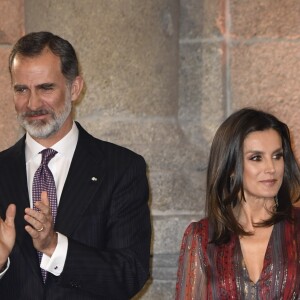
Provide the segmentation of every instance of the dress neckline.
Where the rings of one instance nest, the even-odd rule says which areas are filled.
[[[237,249],[238,255],[237,260],[238,258],[238,266],[239,266],[241,270],[240,270],[244,275],[246,280],[250,282],[252,286],[254,286],[258,285],[260,281],[264,281],[264,274],[266,274],[266,270],[270,264],[271,262],[271,252],[272,246],[274,242],[273,240],[275,235],[275,231],[277,231],[278,223],[277,223],[273,225],[272,231],[270,235],[269,241],[268,241],[263,261],[263,266],[258,279],[255,283],[252,279],[251,279],[246,265],[244,259],[239,236],[236,236]]]

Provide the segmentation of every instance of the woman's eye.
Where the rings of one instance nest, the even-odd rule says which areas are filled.
[[[255,161],[260,161],[261,160],[261,156],[257,155],[253,155],[255,156],[251,156],[250,159],[250,160]]]
[[[274,159],[279,160],[282,158],[283,158],[283,153],[279,153],[274,155]]]

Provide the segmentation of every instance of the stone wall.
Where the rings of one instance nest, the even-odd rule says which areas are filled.
[[[13,107],[12,96],[11,98],[10,79],[8,73],[8,57],[12,46],[21,35],[24,34],[24,8],[23,1],[19,0],[0,0],[0,15],[1,13],[0,22],[0,150],[2,150],[13,144],[19,136],[19,131],[16,119],[16,115]]]
[[[154,0],[150,1],[130,0],[25,0],[0,0],[1,17],[0,22],[0,88],[1,94],[0,127],[1,133],[0,148],[4,149],[16,140],[20,133],[15,121],[7,71],[7,57],[12,43],[25,32],[48,30],[56,33],[71,41],[77,50],[86,84],[85,95],[76,110],[76,118],[91,132],[99,138],[123,145],[143,155],[147,161],[151,191],[150,201],[153,227],[152,260],[152,277],[145,288],[135,299],[174,299],[178,253],[182,235],[189,222],[204,217],[205,175],[210,142],[217,127],[223,119],[235,109],[245,106],[261,107],[276,114],[290,125],[297,153],[300,158],[300,138],[296,135],[300,127],[299,114],[300,43],[299,0],[266,0],[260,1],[222,0]]]

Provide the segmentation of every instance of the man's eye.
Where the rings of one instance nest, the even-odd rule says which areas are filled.
[[[39,88],[42,90],[47,91],[55,89],[53,88],[55,87],[51,84],[47,85],[47,84],[43,85]]]
[[[20,88],[15,88],[15,92],[18,93],[23,93],[28,90],[26,89],[28,88],[22,87],[18,87]]]

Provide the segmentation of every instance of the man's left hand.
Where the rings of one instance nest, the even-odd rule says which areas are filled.
[[[24,219],[29,223],[25,227],[25,229],[29,234],[32,238],[35,249],[51,257],[56,247],[57,243],[57,234],[53,228],[54,225],[48,198],[47,192],[43,191],[41,195],[41,201],[37,201],[35,204],[39,211],[29,208],[25,208],[25,214]]]

